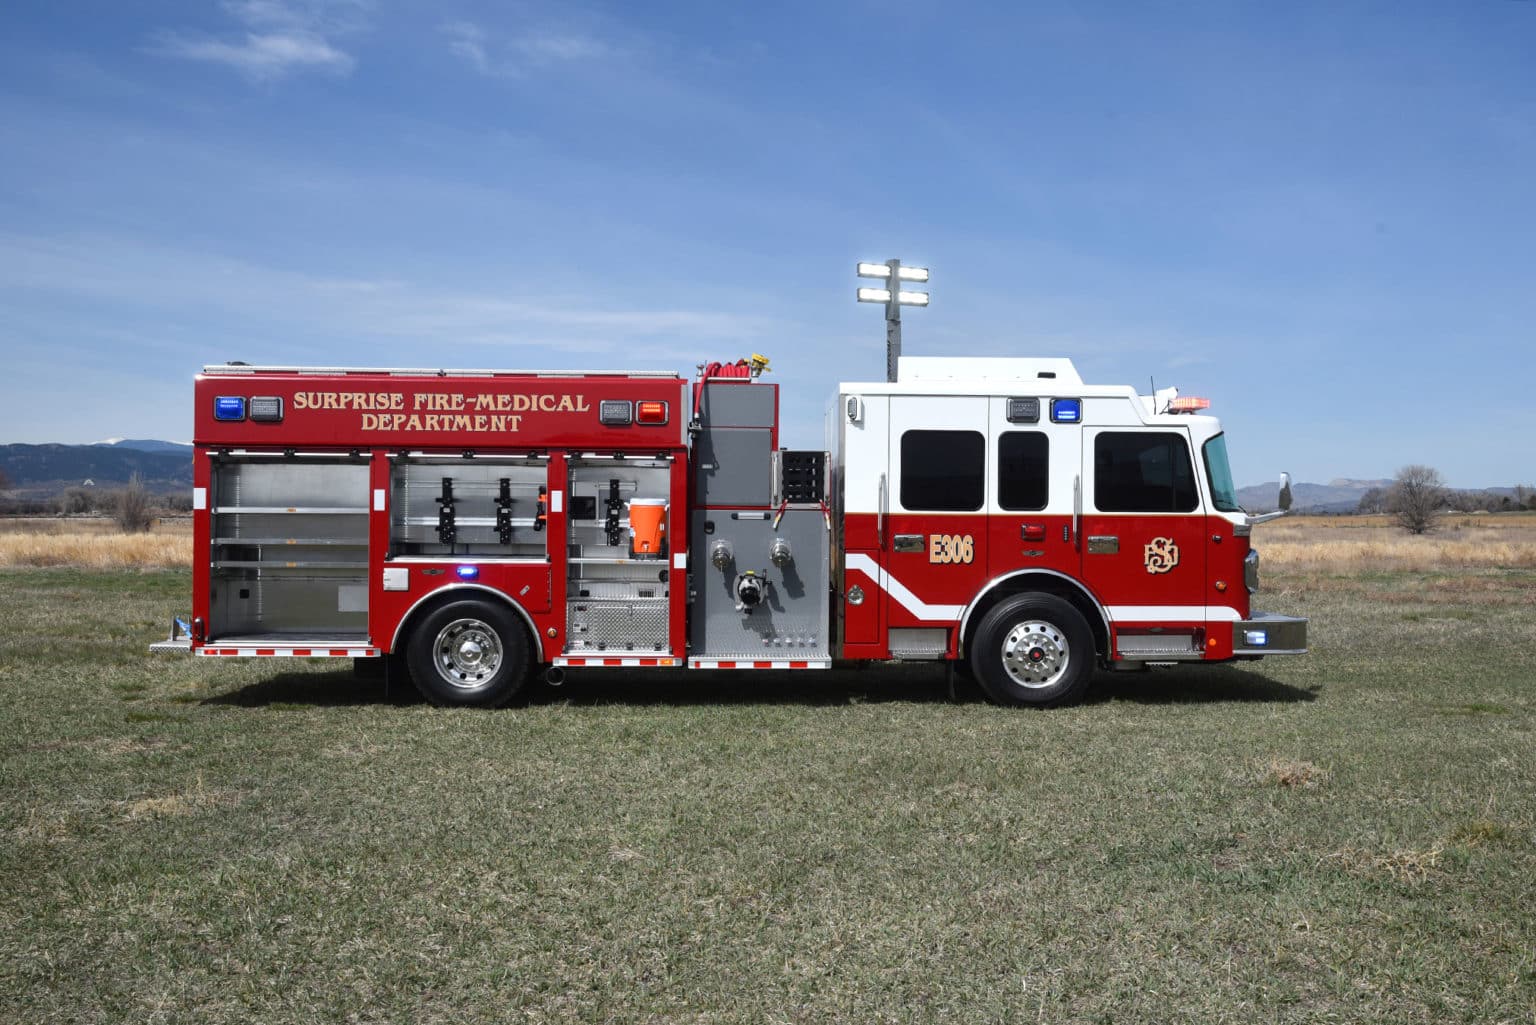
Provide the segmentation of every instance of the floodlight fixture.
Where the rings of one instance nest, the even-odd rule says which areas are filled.
[[[861,287],[855,291],[859,302],[882,303],[886,306],[887,338],[887,380],[894,383],[897,379],[897,370],[901,349],[901,307],[905,305],[927,307],[931,299],[928,292],[902,290],[896,287]],[[882,263],[856,262],[856,270],[858,277],[882,279],[890,286],[895,286],[902,282],[928,282],[930,274],[928,268],[903,266],[898,258]]]

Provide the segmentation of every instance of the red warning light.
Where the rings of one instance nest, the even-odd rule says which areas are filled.
[[[638,402],[636,408],[636,419],[639,424],[650,424],[655,425],[666,424],[668,420],[668,412],[667,403],[662,401],[647,401]]]
[[[1172,400],[1169,406],[1169,411],[1173,413],[1191,413],[1209,408],[1211,404],[1210,399],[1198,397],[1180,397]]]

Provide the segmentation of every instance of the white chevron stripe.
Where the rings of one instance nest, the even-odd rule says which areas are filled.
[[[847,569],[863,573],[900,605],[917,618],[926,621],[957,621],[965,607],[960,605],[934,605],[926,603],[882,568],[868,554],[856,553],[845,556],[845,565]]]

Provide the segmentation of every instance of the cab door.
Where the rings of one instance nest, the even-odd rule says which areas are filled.
[[[889,575],[884,597],[892,653],[908,643],[912,654],[940,654],[949,647],[951,627],[988,578],[989,401],[975,396],[924,396],[894,395],[890,397],[888,485],[882,499],[884,527],[881,539],[882,562]]]
[[[1050,400],[1033,397],[993,397],[990,412],[991,477],[992,491],[989,506],[989,580],[1026,570],[1047,570],[1075,579],[1081,569],[1077,539],[1073,535],[1073,515],[1080,482],[1082,429],[1078,423],[1053,423],[1043,412]]]
[[[1118,633],[1128,625],[1204,628],[1206,566],[1204,513],[1187,431],[1177,427],[1126,426],[1084,429],[1081,560],[1081,577],[1105,606]]]

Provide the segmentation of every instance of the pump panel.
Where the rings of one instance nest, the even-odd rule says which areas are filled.
[[[695,658],[726,659],[828,659],[828,529],[821,509],[786,509],[775,529],[770,511],[698,510],[692,516],[691,588],[690,655]]]

